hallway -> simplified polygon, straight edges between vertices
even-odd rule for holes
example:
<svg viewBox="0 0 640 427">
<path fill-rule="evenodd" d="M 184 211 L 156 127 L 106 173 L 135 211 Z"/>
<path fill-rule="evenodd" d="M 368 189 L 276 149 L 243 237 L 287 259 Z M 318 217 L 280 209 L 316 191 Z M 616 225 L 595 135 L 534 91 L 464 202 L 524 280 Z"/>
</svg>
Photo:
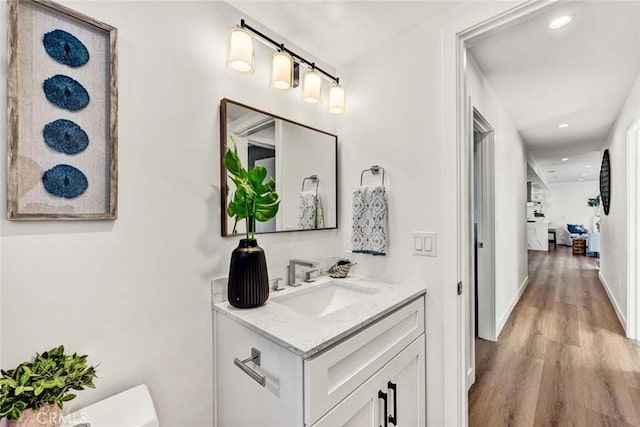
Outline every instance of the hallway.
<svg viewBox="0 0 640 427">
<path fill-rule="evenodd" d="M 469 426 L 640 426 L 640 342 L 625 339 L 622 328 L 598 278 L 597 260 L 582 256 L 572 256 L 570 248 L 558 247 L 557 251 L 529 253 L 529 286 L 515 308 L 496 343 L 476 339 L 476 381 L 469 392 Z"/>
</svg>

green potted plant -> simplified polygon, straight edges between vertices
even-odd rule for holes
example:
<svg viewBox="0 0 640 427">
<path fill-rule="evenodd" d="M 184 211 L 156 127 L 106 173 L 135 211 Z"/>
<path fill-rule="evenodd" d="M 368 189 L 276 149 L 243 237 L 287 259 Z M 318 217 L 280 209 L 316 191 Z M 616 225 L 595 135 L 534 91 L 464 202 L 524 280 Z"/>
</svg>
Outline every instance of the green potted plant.
<svg viewBox="0 0 640 427">
<path fill-rule="evenodd" d="M 65 354 L 63 345 L 40 354 L 36 353 L 33 361 L 20 363 L 15 369 L 3 371 L 0 380 L 0 419 L 7 418 L 7 427 L 57 427 L 63 422 L 62 411 L 64 403 L 73 399 L 77 396 L 71 391 L 78 391 L 87 388 L 95 388 L 93 382 L 96 377 L 96 367 L 88 365 L 88 356 L 71 355 Z"/>
<path fill-rule="evenodd" d="M 243 166 L 237 151 L 237 147 L 232 139 L 234 146 L 232 151 L 228 146 L 223 162 L 231 180 L 235 186 L 233 197 L 229 198 L 227 213 L 235 221 L 233 230 L 235 234 L 238 222 L 244 220 L 246 224 L 245 231 L 245 238 L 240 240 L 239 245 L 232 253 L 228 282 L 228 300 L 231 305 L 240 308 L 250 308 L 262 305 L 268 299 L 269 293 L 267 264 L 264 252 L 258 245 L 255 236 L 255 221 L 266 222 L 276 217 L 279 206 L 279 197 L 275 189 L 275 182 L 271 177 L 265 182 L 267 171 L 263 166 L 257 165 L 247 171 Z"/>
</svg>

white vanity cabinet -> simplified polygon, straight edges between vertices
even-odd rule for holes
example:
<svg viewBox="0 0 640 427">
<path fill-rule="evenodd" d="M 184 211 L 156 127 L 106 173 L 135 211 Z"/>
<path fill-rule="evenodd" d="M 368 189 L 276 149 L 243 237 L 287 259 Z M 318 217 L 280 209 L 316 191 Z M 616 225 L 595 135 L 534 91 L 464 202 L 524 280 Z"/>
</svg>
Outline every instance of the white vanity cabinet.
<svg viewBox="0 0 640 427">
<path fill-rule="evenodd" d="M 214 340 L 216 363 L 216 421 L 218 427 L 270 427 L 407 426 L 425 426 L 425 364 L 424 297 L 420 296 L 379 318 L 351 331 L 340 340 L 321 350 L 306 353 L 294 348 L 284 346 L 219 311 L 215 312 L 215 336 Z M 246 361 L 244 370 L 235 363 L 250 358 L 253 349 L 260 351 L 260 366 Z"/>
<path fill-rule="evenodd" d="M 361 386 L 342 401 L 317 422 L 313 427 L 333 427 L 337 426 L 360 427 L 375 427 L 391 425 L 404 426 L 424 426 L 425 386 L 424 378 L 425 350 L 424 334 L 422 335 Z M 383 423 L 386 415 L 388 423 Z M 394 422 L 389 423 L 390 417 Z"/>
</svg>

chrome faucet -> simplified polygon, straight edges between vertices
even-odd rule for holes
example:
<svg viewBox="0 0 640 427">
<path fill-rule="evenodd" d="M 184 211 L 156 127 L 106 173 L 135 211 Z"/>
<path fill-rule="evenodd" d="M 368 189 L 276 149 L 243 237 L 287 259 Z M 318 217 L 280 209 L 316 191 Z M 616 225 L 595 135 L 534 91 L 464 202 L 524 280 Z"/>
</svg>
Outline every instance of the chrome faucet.
<svg viewBox="0 0 640 427">
<path fill-rule="evenodd" d="M 317 266 L 318 264 L 317 262 L 298 259 L 293 259 L 289 261 L 288 270 L 288 282 L 289 286 L 300 286 L 302 283 L 296 283 L 296 266 L 310 267 L 312 268 Z M 314 270 L 312 271 L 307 271 L 305 275 L 305 281 L 308 282 L 312 281 L 311 278 L 311 273 L 318 270 Z"/>
</svg>

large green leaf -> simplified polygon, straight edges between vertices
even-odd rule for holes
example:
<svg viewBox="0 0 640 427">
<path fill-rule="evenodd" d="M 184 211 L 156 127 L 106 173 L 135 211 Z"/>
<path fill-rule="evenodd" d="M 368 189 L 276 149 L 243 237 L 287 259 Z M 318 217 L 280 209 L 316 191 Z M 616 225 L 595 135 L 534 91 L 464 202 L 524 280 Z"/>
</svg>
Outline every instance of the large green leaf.
<svg viewBox="0 0 640 427">
<path fill-rule="evenodd" d="M 243 167 L 241 161 L 237 152 L 237 148 L 234 142 L 234 148 L 233 152 L 227 145 L 227 150 L 223 162 L 225 167 L 232 175 L 240 177 L 246 177 L 247 171 Z"/>
<path fill-rule="evenodd" d="M 234 232 L 238 221 L 243 220 L 247 221 L 246 233 L 249 238 L 249 232 L 253 233 L 255 227 L 254 221 L 266 222 L 274 218 L 278 212 L 279 204 L 279 197 L 275 189 L 275 181 L 271 178 L 265 182 L 267 171 L 263 166 L 257 165 L 247 172 L 243 167 L 237 152 L 237 147 L 234 141 L 234 147 L 232 151 L 228 146 L 224 159 L 224 164 L 235 187 L 233 197 L 228 198 L 227 214 L 235 220 Z"/>
</svg>

